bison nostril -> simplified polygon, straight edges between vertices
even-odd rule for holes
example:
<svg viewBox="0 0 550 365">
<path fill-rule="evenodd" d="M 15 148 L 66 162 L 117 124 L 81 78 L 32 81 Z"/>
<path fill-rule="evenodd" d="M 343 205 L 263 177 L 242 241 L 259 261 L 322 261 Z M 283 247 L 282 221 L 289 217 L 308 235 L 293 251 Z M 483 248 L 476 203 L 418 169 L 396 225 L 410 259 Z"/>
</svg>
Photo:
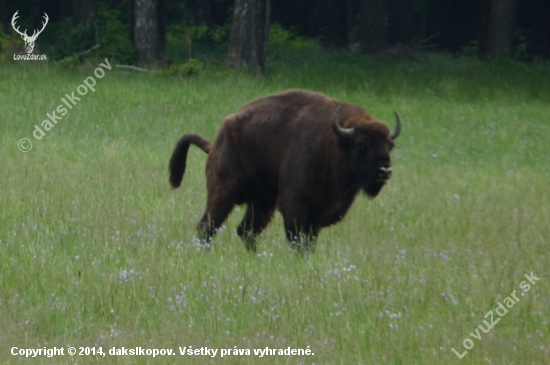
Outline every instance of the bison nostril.
<svg viewBox="0 0 550 365">
<path fill-rule="evenodd" d="M 380 167 L 378 171 L 378 175 L 380 179 L 389 179 L 391 176 L 392 172 L 392 168 L 390 167 L 386 168 L 384 167 Z"/>
</svg>

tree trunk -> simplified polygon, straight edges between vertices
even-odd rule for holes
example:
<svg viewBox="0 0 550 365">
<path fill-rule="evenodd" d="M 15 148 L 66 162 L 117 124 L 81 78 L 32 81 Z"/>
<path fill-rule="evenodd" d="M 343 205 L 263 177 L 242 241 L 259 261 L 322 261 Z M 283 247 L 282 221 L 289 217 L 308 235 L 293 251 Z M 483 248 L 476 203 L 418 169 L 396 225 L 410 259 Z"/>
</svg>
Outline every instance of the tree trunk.
<svg viewBox="0 0 550 365">
<path fill-rule="evenodd" d="M 550 59 L 550 22 L 548 21 L 550 18 L 550 1 L 544 0 L 540 0 L 536 1 L 531 1 L 530 7 L 527 8 L 529 16 L 523 22 L 529 24 L 528 30 L 530 47 L 530 51 L 532 54 L 545 57 Z"/>
<path fill-rule="evenodd" d="M 59 0 L 60 19 L 73 17 L 72 16 L 72 11 L 73 13 L 72 4 L 72 0 Z"/>
<path fill-rule="evenodd" d="M 361 45 L 361 49 L 364 54 L 376 54 L 386 48 L 387 42 L 387 34 L 386 13 L 384 0 L 361 0 L 361 18 L 362 24 Z"/>
<path fill-rule="evenodd" d="M 517 4 L 516 0 L 492 0 L 489 17 L 486 51 L 484 58 L 489 60 L 500 57 L 511 57 L 513 49 L 513 37 L 515 28 L 516 12 Z"/>
<path fill-rule="evenodd" d="M 39 14 L 41 14 L 45 13 L 48 15 L 49 19 L 52 23 L 59 21 L 61 18 L 60 5 L 60 1 L 58 0 L 42 0 L 39 7 L 40 9 Z M 0 8 L 0 12 L 1 14 L 1 10 Z"/>
<path fill-rule="evenodd" d="M 230 66 L 239 68 L 245 65 L 251 69 L 257 71 L 264 72 L 265 68 L 265 60 L 267 52 L 270 12 L 270 0 L 236 0 L 232 24 L 232 28 L 228 53 L 226 60 L 226 64 Z"/>
<path fill-rule="evenodd" d="M 97 5 L 97 0 L 72 0 L 72 22 L 75 27 L 79 25 L 84 24 L 96 13 Z"/>
<path fill-rule="evenodd" d="M 478 55 L 479 58 L 485 58 L 487 54 L 487 40 L 489 25 L 489 17 L 491 5 L 491 0 L 480 0 L 478 4 L 478 15 L 476 35 L 479 44 Z"/>
<path fill-rule="evenodd" d="M 134 28 L 134 44 L 139 62 L 142 64 L 149 64 L 158 62 L 161 57 L 161 52 L 162 40 L 160 35 L 159 20 L 159 0 L 135 0 L 134 17 L 135 21 Z"/>
<path fill-rule="evenodd" d="M 346 5 L 345 1 L 339 0 L 315 0 L 311 9 L 307 14 L 309 21 L 315 32 L 319 32 L 317 38 L 324 47 L 348 47 L 348 30 L 346 16 Z"/>
<path fill-rule="evenodd" d="M 392 45 L 397 44 L 407 44 L 414 38 L 418 36 L 418 28 L 415 24 L 417 14 L 414 10 L 414 4 L 412 0 L 390 0 L 388 3 L 388 21 L 389 25 L 388 32 L 389 43 Z"/>
<path fill-rule="evenodd" d="M 349 46 L 353 40 L 353 34 L 355 19 L 354 5 L 354 1 L 352 0 L 345 0 L 344 3 L 345 9 L 346 29 L 347 33 L 348 45 Z"/>
</svg>

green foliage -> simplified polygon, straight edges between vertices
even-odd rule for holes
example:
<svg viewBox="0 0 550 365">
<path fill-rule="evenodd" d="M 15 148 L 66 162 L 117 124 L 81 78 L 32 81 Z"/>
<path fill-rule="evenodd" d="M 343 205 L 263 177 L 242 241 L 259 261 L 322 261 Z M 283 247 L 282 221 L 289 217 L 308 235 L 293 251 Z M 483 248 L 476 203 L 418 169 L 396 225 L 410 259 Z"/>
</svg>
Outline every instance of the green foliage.
<svg viewBox="0 0 550 365">
<path fill-rule="evenodd" d="M 192 58 L 182 66 L 182 70 L 185 75 L 189 76 L 200 73 L 204 67 L 203 63 L 198 60 L 194 58 Z"/>
<path fill-rule="evenodd" d="M 479 43 L 476 39 L 471 41 L 466 45 L 461 47 L 463 57 L 464 56 L 477 58 L 479 54 Z"/>
<path fill-rule="evenodd" d="M 528 59 L 528 48 L 527 39 L 523 36 L 517 36 L 517 44 L 513 56 L 513 60 L 523 61 Z M 477 58 L 479 55 L 479 49 L 480 45 L 477 40 L 473 40 L 466 45 L 461 47 L 461 54 L 466 57 L 470 57 Z"/>
<path fill-rule="evenodd" d="M 517 38 L 517 43 L 514 54 L 514 59 L 519 60 L 524 60 L 528 59 L 529 54 L 528 51 L 528 41 L 526 37 L 520 34 Z"/>
<path fill-rule="evenodd" d="M 315 40 L 297 35 L 296 31 L 292 29 L 285 29 L 277 23 L 273 23 L 270 27 L 268 49 L 266 68 L 269 71 L 272 67 L 277 68 L 281 67 L 284 68 L 288 67 L 291 68 L 299 67 L 304 62 L 308 63 L 310 61 L 316 62 L 319 61 L 316 57 L 321 57 L 321 46 Z"/>
<path fill-rule="evenodd" d="M 3 26 L 1 22 L 0 25 L 0 57 L 4 51 L 7 47 L 7 43 L 9 39 L 4 33 Z"/>
<path fill-rule="evenodd" d="M 508 58 L 497 58 L 485 64 L 485 67 L 490 71 L 495 74 L 508 75 L 513 75 L 524 74 L 530 70 L 525 64 L 515 60 Z"/>
<path fill-rule="evenodd" d="M 92 57 L 96 56 L 99 58 L 108 58 L 120 63 L 130 64 L 135 61 L 135 56 L 132 44 L 129 37 L 130 31 L 130 26 L 122 22 L 120 12 L 116 10 L 101 10 L 98 14 L 87 23 L 74 28 L 69 18 L 52 24 L 53 31 L 49 34 L 54 34 L 53 38 L 47 39 L 48 44 L 47 53 L 51 59 L 58 60 L 77 54 L 91 48 L 98 43 L 102 46 L 91 54 Z"/>
<path fill-rule="evenodd" d="M 189 61 L 183 64 L 178 64 L 170 66 L 169 73 L 174 76 L 183 76 L 188 77 L 199 74 L 204 68 L 204 64 L 200 61 L 192 57 Z"/>
<path fill-rule="evenodd" d="M 201 58 L 209 58 L 224 59 L 230 34 L 230 25 L 220 26 L 217 25 L 209 26 L 204 25 L 196 26 L 185 23 L 182 24 L 174 25 L 167 28 L 166 36 L 167 40 L 167 56 L 175 60 L 188 60 L 198 56 Z"/>
<path fill-rule="evenodd" d="M 77 68 L 80 64 L 80 62 L 79 58 L 75 53 L 74 55 L 66 57 L 62 59 L 57 62 L 58 67 L 65 70 L 73 70 Z"/>
<path fill-rule="evenodd" d="M 0 64 L 13 62 L 13 54 L 19 53 L 23 48 L 23 42 L 21 38 L 17 36 L 14 37 L 9 35 L 4 34 L 3 26 L 0 22 Z"/>
<path fill-rule="evenodd" d="M 130 39 L 129 35 L 131 31 L 129 24 L 124 24 L 121 20 L 121 16 L 120 12 L 111 10 L 103 10 L 99 12 L 99 18 L 97 22 L 98 36 L 98 40 L 101 46 L 98 53 L 98 58 L 109 58 L 125 64 L 132 64 L 135 60 L 135 55 L 133 45 Z"/>
<path fill-rule="evenodd" d="M 269 47 L 270 51 L 280 54 L 287 52 L 295 53 L 296 51 L 309 53 L 320 51 L 320 46 L 315 40 L 305 37 L 297 35 L 297 32 L 293 29 L 285 29 L 278 23 L 274 23 L 270 25 L 269 40 Z"/>
<path fill-rule="evenodd" d="M 96 44 L 95 33 L 95 26 L 91 26 L 91 22 L 86 25 L 82 25 L 75 27 L 72 26 L 71 19 L 67 18 L 51 24 L 50 28 L 48 33 L 49 37 L 45 37 L 41 40 L 47 54 L 51 60 L 60 60 L 64 58 L 83 51 L 90 48 Z"/>
</svg>

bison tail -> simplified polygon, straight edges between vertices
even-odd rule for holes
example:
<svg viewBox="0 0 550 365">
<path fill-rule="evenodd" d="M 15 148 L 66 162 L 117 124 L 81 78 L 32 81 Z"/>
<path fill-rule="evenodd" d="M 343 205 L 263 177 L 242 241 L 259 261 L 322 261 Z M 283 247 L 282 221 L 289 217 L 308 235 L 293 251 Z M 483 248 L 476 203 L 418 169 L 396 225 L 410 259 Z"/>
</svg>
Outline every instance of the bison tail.
<svg viewBox="0 0 550 365">
<path fill-rule="evenodd" d="M 169 165 L 169 173 L 170 171 L 169 182 L 174 189 L 180 187 L 186 167 L 186 160 L 188 151 L 190 144 L 194 144 L 208 154 L 211 148 L 211 143 L 203 137 L 197 134 L 188 134 L 182 136 L 178 142 L 172 154 Z"/>
</svg>

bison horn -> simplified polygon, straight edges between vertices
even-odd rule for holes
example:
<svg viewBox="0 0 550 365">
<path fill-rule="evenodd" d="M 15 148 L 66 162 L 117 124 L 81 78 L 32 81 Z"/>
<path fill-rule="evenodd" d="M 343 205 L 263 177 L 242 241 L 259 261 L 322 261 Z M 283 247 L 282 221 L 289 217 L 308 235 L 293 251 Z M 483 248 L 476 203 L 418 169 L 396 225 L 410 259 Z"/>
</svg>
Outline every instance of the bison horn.
<svg viewBox="0 0 550 365">
<path fill-rule="evenodd" d="M 352 128 L 342 128 L 338 123 L 338 116 L 341 106 L 340 104 L 336 109 L 333 116 L 332 122 L 332 126 L 335 133 L 338 137 L 345 139 L 352 137 L 354 133 L 354 129 Z"/>
<path fill-rule="evenodd" d="M 395 129 L 392 131 L 390 136 L 392 140 L 396 138 L 397 138 L 401 131 L 402 127 L 402 123 L 400 118 L 397 112 L 394 112 L 396 116 L 397 121 Z"/>
</svg>

